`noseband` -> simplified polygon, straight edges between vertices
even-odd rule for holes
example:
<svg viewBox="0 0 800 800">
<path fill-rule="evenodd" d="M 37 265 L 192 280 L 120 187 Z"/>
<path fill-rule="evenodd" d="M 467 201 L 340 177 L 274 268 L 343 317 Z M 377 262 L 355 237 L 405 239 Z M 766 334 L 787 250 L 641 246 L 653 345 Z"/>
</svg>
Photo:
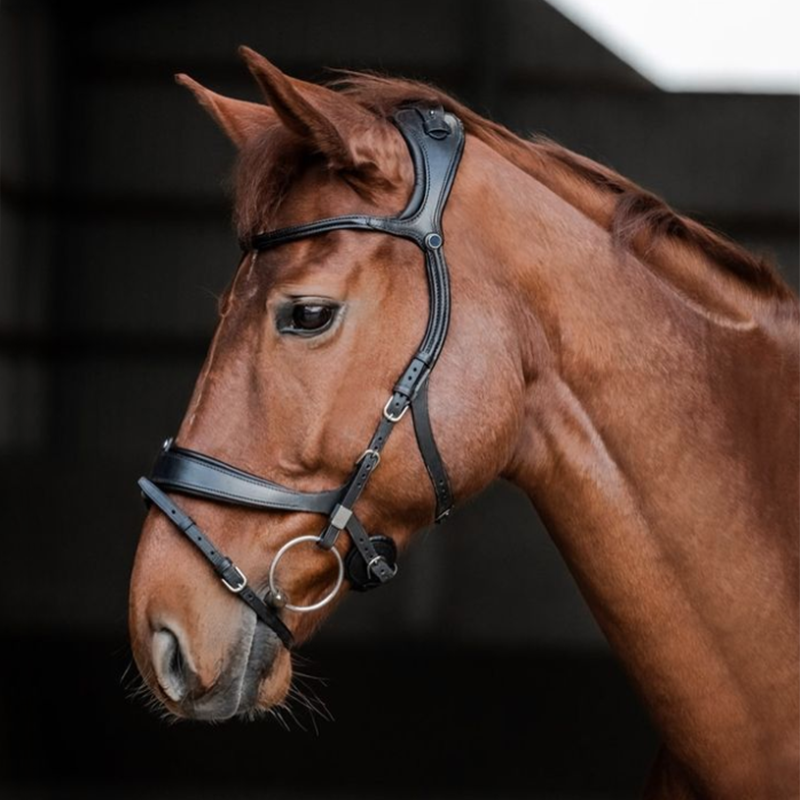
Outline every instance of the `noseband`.
<svg viewBox="0 0 800 800">
<path fill-rule="evenodd" d="M 443 251 L 442 214 L 449 196 L 464 146 L 463 126 L 458 118 L 440 108 L 409 107 L 397 111 L 393 119 L 408 145 L 416 172 L 412 196 L 405 210 L 397 217 L 344 215 L 258 234 L 243 246 L 246 251 L 261 251 L 334 230 L 344 229 L 378 232 L 412 240 L 424 251 L 429 295 L 429 313 L 425 336 L 384 406 L 378 426 L 347 482 L 339 489 L 317 492 L 300 492 L 275 483 L 208 456 L 166 441 L 149 478 L 142 477 L 138 483 L 147 503 L 153 503 L 198 548 L 219 575 L 225 587 L 250 606 L 289 649 L 294 637 L 279 616 L 281 607 L 301 613 L 315 610 L 332 601 L 346 576 L 352 588 L 363 591 L 384 584 L 396 574 L 396 546 L 388 536 L 368 535 L 353 509 L 381 459 L 381 453 L 393 429 L 410 407 L 418 445 L 433 487 L 436 504 L 435 520 L 439 522 L 450 513 L 453 502 L 448 476 L 432 432 L 428 408 L 428 380 L 442 350 L 449 326 L 450 308 L 449 275 Z M 293 512 L 315 513 L 328 517 L 320 536 L 299 536 L 279 549 L 269 569 L 269 588 L 263 601 L 249 585 L 243 572 L 216 548 L 193 521 L 165 494 L 165 490 L 239 506 Z M 306 606 L 290 605 L 276 584 L 276 565 L 291 548 L 311 542 L 333 555 L 339 571 L 333 589 L 319 602 Z M 350 536 L 353 545 L 344 560 L 334 545 L 343 531 Z"/>
</svg>

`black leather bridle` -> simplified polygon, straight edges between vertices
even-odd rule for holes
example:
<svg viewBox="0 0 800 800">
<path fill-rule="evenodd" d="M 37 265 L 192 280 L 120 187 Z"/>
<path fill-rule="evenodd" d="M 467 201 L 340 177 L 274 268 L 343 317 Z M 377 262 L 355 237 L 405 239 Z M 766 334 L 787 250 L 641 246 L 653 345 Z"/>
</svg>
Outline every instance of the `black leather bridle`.
<svg viewBox="0 0 800 800">
<path fill-rule="evenodd" d="M 395 384 L 374 433 L 348 481 L 339 489 L 317 492 L 300 492 L 280 485 L 203 454 L 165 442 L 149 478 L 142 477 L 138 482 L 146 502 L 155 504 L 204 555 L 228 589 L 238 595 L 281 640 L 287 648 L 292 646 L 293 636 L 278 614 L 283 606 L 299 612 L 315 610 L 333 599 L 346 576 L 352 588 L 363 591 L 384 584 L 396 574 L 396 546 L 389 537 L 368 535 L 353 509 L 380 461 L 382 451 L 396 424 L 411 407 L 417 442 L 434 490 L 436 505 L 435 518 L 438 523 L 450 513 L 453 501 L 447 472 L 433 436 L 428 408 L 428 379 L 440 355 L 448 331 L 450 312 L 449 274 L 443 251 L 442 214 L 449 196 L 464 147 L 464 129 L 459 119 L 441 108 L 413 107 L 399 109 L 393 119 L 408 144 L 415 170 L 414 189 L 406 209 L 397 217 L 344 215 L 258 234 L 244 244 L 245 251 L 261 251 L 306 238 L 341 229 L 376 231 L 412 240 L 424 251 L 429 293 L 429 316 L 423 340 L 404 372 Z M 235 505 L 273 510 L 315 513 L 328 517 L 320 536 L 300 536 L 279 549 L 270 567 L 268 592 L 263 600 L 250 586 L 241 570 L 227 558 L 183 511 L 165 494 L 165 490 Z M 335 556 L 340 571 L 334 588 L 324 599 L 310 606 L 291 606 L 275 583 L 275 569 L 279 560 L 290 548 L 309 540 Z M 342 530 L 350 536 L 353 546 L 343 561 L 334 545 Z"/>
</svg>

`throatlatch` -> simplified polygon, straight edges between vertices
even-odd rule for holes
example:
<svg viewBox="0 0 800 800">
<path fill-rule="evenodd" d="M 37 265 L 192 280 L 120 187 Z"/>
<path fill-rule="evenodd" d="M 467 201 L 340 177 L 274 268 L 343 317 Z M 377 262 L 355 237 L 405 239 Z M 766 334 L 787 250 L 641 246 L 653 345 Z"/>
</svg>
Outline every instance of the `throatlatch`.
<svg viewBox="0 0 800 800">
<path fill-rule="evenodd" d="M 339 229 L 375 231 L 412 240 L 424 251 L 429 297 L 429 317 L 422 342 L 392 390 L 375 431 L 348 481 L 337 489 L 319 492 L 300 492 L 246 472 L 213 458 L 166 441 L 149 477 L 138 481 L 146 501 L 154 503 L 209 561 L 225 586 L 250 606 L 288 648 L 292 646 L 292 634 L 278 614 L 282 607 L 299 612 L 314 611 L 331 601 L 346 577 L 354 589 L 364 591 L 385 583 L 396 574 L 396 546 L 389 537 L 367 534 L 353 509 L 381 460 L 381 453 L 394 428 L 410 407 L 418 445 L 433 487 L 436 504 L 435 519 L 439 522 L 451 512 L 453 500 L 447 472 L 434 438 L 428 410 L 428 379 L 440 355 L 448 331 L 450 315 L 449 276 L 443 250 L 442 214 L 450 193 L 464 147 L 464 129 L 459 119 L 441 108 L 414 107 L 400 109 L 393 118 L 409 147 L 415 170 L 415 183 L 409 204 L 398 217 L 344 215 L 258 234 L 242 244 L 245 251 L 260 251 Z M 269 569 L 269 589 L 263 601 L 248 584 L 245 575 L 232 561 L 218 551 L 196 524 L 165 494 L 165 490 L 234 505 L 290 512 L 316 513 L 328 517 L 320 536 L 301 536 L 286 543 L 277 553 Z M 339 568 L 335 585 L 325 598 L 309 606 L 291 605 L 276 584 L 276 565 L 289 549 L 308 541 L 331 553 Z M 348 534 L 354 545 L 343 560 L 334 546 L 341 532 Z"/>
</svg>

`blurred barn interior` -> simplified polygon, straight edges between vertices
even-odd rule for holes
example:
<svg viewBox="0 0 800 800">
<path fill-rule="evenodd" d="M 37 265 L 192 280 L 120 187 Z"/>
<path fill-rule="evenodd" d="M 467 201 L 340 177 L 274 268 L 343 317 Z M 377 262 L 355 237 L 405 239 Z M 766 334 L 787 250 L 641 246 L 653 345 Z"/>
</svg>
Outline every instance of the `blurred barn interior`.
<svg viewBox="0 0 800 800">
<path fill-rule="evenodd" d="M 257 92 L 235 50 L 246 42 L 292 75 L 318 81 L 327 67 L 367 68 L 431 81 L 519 133 L 539 132 L 611 166 L 754 250 L 771 253 L 795 288 L 798 280 L 798 104 L 796 96 L 664 93 L 542 0 L 406 0 L 402 3 L 331 0 L 73 3 L 0 1 L 0 450 L 4 574 L 0 586 L 0 794 L 7 798 L 512 796 L 635 797 L 657 748 L 656 735 L 535 513 L 517 491 L 500 483 L 437 530 L 426 531 L 401 565 L 401 578 L 377 593 L 349 598 L 306 651 L 310 672 L 329 680 L 314 687 L 337 721 L 312 721 L 303 713 L 289 734 L 276 722 L 168 725 L 133 697 L 126 623 L 127 584 L 143 511 L 134 480 L 147 469 L 160 441 L 177 429 L 215 323 L 216 301 L 237 263 L 226 182 L 234 150 L 171 75 L 182 70 L 219 92 L 256 100 Z"/>
</svg>

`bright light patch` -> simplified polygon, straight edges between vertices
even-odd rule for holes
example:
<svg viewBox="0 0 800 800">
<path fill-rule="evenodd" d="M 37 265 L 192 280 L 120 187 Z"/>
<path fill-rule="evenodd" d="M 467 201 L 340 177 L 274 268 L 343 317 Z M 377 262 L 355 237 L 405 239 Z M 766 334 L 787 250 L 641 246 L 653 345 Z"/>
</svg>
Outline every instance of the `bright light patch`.
<svg viewBox="0 0 800 800">
<path fill-rule="evenodd" d="M 664 3 L 652 0 L 548 0 L 549 3 L 657 85 L 667 90 L 682 91 L 800 92 L 800 2 L 793 0 L 673 0 Z"/>
</svg>

